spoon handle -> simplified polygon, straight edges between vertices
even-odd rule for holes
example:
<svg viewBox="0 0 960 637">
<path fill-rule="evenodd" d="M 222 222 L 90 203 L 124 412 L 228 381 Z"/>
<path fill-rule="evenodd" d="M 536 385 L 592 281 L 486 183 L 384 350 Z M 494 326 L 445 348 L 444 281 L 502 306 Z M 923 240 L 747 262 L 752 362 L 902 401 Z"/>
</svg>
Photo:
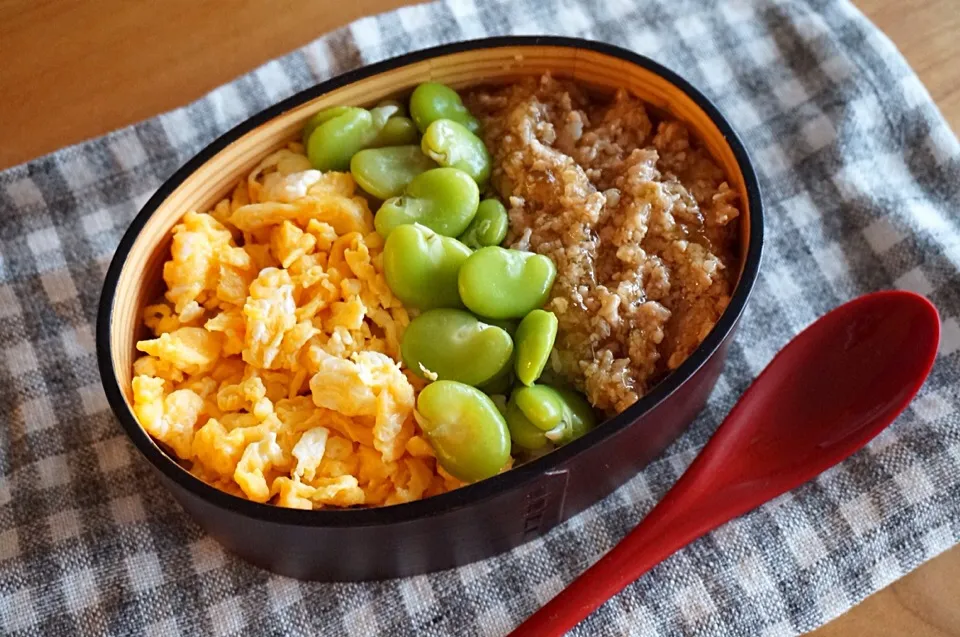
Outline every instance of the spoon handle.
<svg viewBox="0 0 960 637">
<path fill-rule="evenodd" d="M 685 485 L 678 485 L 646 517 L 611 550 L 511 633 L 511 637 L 560 637 L 593 612 L 605 602 L 662 561 L 720 524 L 722 520 L 705 520 L 703 525 L 690 525 L 687 520 L 677 520 L 678 508 L 673 504 Z"/>
</svg>

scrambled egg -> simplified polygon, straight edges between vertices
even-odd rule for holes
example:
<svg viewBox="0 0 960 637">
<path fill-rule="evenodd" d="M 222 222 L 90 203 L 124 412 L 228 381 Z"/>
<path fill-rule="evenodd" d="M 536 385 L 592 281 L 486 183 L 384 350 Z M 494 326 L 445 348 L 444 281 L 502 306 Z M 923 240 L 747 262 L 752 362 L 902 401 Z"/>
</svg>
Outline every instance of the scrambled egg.
<svg viewBox="0 0 960 637">
<path fill-rule="evenodd" d="M 194 475 L 225 491 L 255 501 L 302 509 L 386 505 L 414 500 L 457 488 L 461 484 L 439 467 L 414 418 L 415 395 L 424 382 L 400 367 L 400 339 L 410 317 L 386 285 L 382 264 L 383 239 L 374 232 L 373 216 L 349 173 L 313 171 L 299 143 L 270 155 L 209 213 L 188 212 L 173 230 L 171 257 L 162 268 L 166 291 L 162 300 L 145 308 L 143 322 L 155 337 L 136 344 L 143 355 L 134 362 L 133 398 L 135 415 L 147 432 L 177 455 Z"/>
</svg>

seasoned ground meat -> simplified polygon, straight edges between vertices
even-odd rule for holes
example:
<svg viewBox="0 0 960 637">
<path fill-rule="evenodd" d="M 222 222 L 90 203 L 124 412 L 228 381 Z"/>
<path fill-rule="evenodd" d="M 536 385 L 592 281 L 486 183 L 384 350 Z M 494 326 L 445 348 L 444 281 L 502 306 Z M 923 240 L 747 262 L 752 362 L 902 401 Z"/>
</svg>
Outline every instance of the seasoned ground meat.
<svg viewBox="0 0 960 637">
<path fill-rule="evenodd" d="M 538 252 L 553 259 L 559 271 L 547 307 L 559 317 L 559 330 L 552 370 L 580 389 L 595 407 L 611 415 L 628 407 L 692 353 L 710 331 L 726 307 L 737 272 L 738 196 L 726 181 L 722 170 L 682 123 L 656 117 L 641 101 L 622 91 L 603 101 L 569 83 L 546 77 L 508 86 L 476 90 L 467 95 L 467 106 L 482 120 L 484 139 L 494 158 L 492 184 L 510 208 L 510 247 Z"/>
</svg>

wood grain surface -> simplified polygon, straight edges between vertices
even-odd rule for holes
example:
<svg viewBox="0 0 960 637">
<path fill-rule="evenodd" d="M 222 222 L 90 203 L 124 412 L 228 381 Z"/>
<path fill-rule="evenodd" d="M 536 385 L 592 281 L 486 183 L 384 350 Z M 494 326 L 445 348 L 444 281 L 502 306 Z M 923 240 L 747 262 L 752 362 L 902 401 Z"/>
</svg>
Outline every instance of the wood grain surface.
<svg viewBox="0 0 960 637">
<path fill-rule="evenodd" d="M 0 0 L 0 165 L 1 169 L 191 102 L 218 85 L 359 17 L 411 3 L 407 0 L 351 0 L 347 2 L 306 0 L 166 0 L 159 2 L 120 0 Z M 817 637 L 878 637 L 908 635 L 919 637 L 960 637 L 960 550 L 958 546 L 883 590 L 834 621 L 811 634 Z M 917 72 L 955 131 L 960 129 L 960 8 L 957 0 L 853 0 L 898 45 Z"/>
</svg>

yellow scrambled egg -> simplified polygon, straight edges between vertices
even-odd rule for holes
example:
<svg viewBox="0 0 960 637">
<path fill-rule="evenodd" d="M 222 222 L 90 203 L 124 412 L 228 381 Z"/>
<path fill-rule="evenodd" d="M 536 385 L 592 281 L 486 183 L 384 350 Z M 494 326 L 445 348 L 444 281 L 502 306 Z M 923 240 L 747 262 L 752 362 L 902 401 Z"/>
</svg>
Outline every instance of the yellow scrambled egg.
<svg viewBox="0 0 960 637">
<path fill-rule="evenodd" d="M 256 501 L 303 509 L 332 506 L 385 505 L 415 500 L 461 486 L 439 467 L 413 416 L 416 394 L 423 382 L 400 367 L 400 339 L 410 317 L 385 283 L 382 261 L 383 239 L 374 231 L 373 216 L 349 173 L 314 171 L 297 143 L 268 157 L 209 213 L 188 212 L 173 230 L 171 257 L 162 270 L 167 290 L 161 301 L 144 309 L 144 323 L 155 337 L 136 344 L 143 355 L 134 364 L 133 396 L 135 413 L 144 429 L 181 459 L 194 475 L 225 491 Z"/>
</svg>

